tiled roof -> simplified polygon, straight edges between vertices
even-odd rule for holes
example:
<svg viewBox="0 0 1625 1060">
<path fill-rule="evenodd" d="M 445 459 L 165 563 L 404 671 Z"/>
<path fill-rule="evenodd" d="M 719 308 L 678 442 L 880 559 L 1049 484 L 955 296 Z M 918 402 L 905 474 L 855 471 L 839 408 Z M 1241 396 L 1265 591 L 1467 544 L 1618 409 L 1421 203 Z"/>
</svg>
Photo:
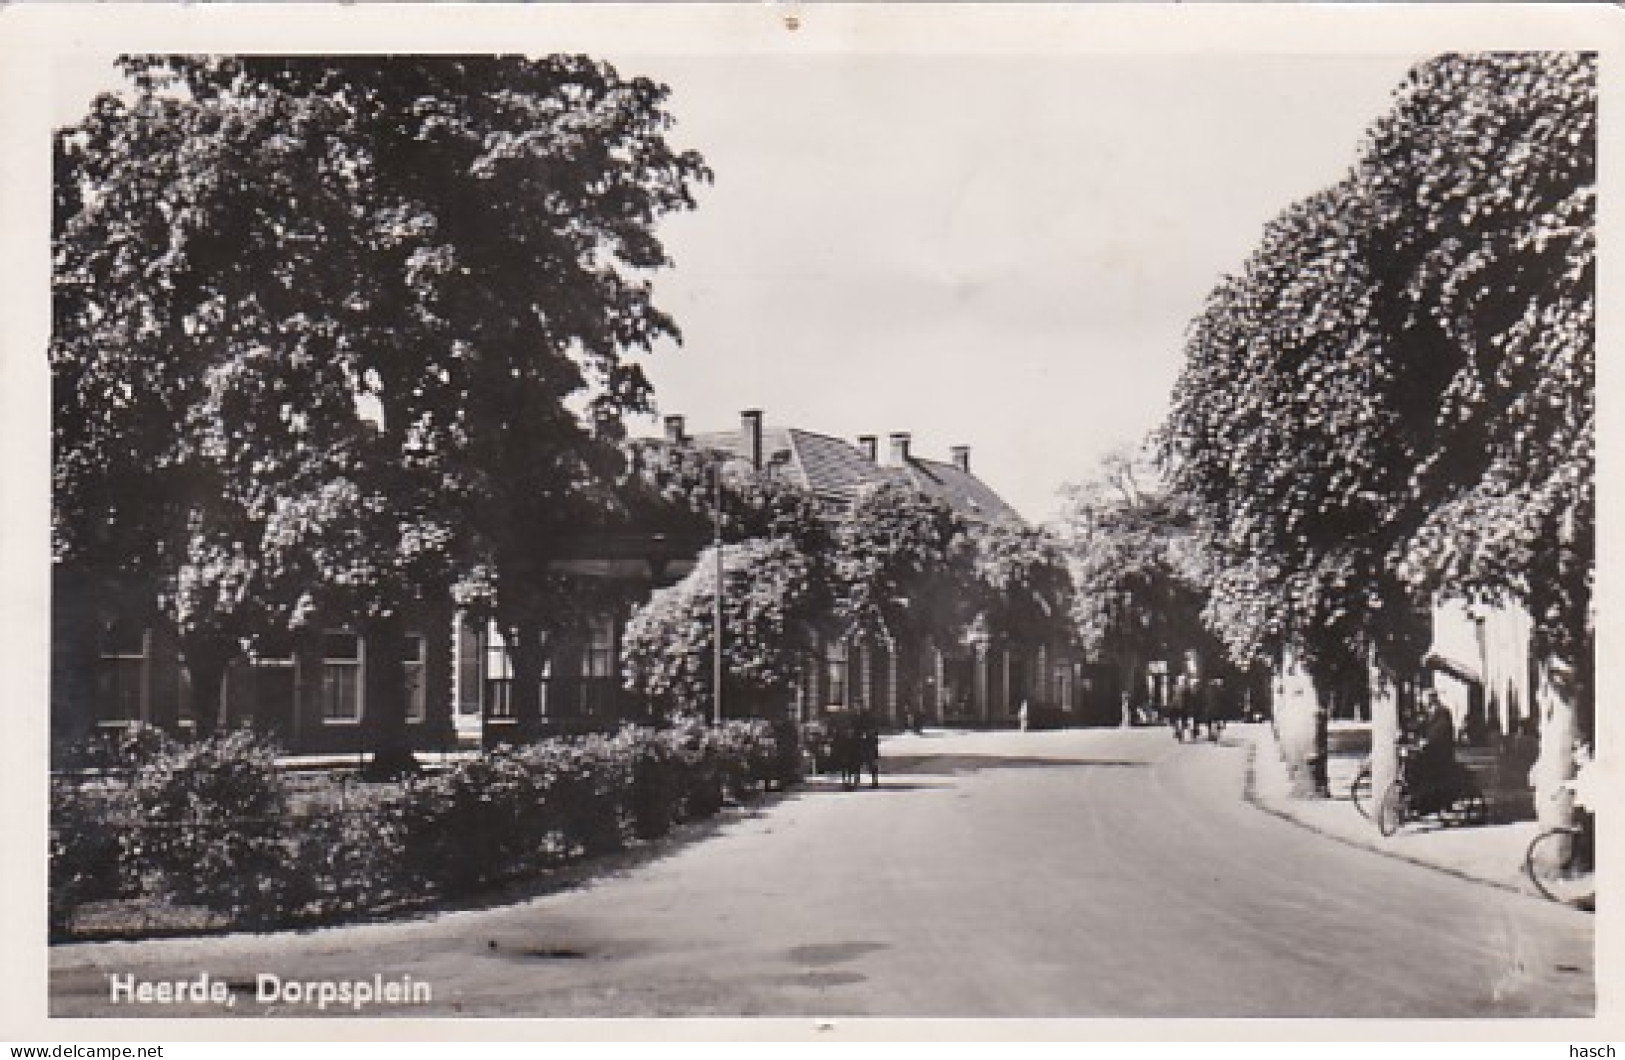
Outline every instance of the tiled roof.
<svg viewBox="0 0 1625 1060">
<path fill-rule="evenodd" d="M 762 427 L 762 457 L 765 464 L 778 463 L 790 480 L 814 493 L 820 500 L 843 506 L 851 504 L 865 488 L 899 480 L 928 495 L 939 498 L 964 517 L 978 522 L 1019 521 L 1022 517 L 979 478 L 951 463 L 910 457 L 906 466 L 882 465 L 870 460 L 856 444 L 838 438 L 796 428 Z M 750 456 L 742 429 L 692 435 L 688 443 L 699 448 L 718 450 L 742 457 Z"/>
<path fill-rule="evenodd" d="M 967 518 L 988 522 L 1021 521 L 1021 516 L 990 488 L 972 473 L 962 470 L 954 464 L 910 457 L 907 470 L 908 478 L 916 489 L 941 499 Z"/>
</svg>

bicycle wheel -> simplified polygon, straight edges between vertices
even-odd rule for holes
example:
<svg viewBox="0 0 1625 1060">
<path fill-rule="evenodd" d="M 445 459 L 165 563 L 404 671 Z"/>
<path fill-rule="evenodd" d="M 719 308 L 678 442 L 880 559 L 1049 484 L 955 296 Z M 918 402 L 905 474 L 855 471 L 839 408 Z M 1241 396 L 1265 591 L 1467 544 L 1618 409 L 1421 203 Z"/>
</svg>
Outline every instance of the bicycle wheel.
<svg viewBox="0 0 1625 1060">
<path fill-rule="evenodd" d="M 1595 884 L 1592 866 L 1584 863 L 1579 855 L 1582 839 L 1580 830 L 1572 828 L 1558 828 L 1541 833 L 1530 843 L 1525 860 L 1526 873 L 1538 891 L 1549 900 L 1571 905 L 1593 906 L 1595 897 Z"/>
<path fill-rule="evenodd" d="M 1351 784 L 1349 790 L 1349 797 L 1354 806 L 1361 816 L 1370 819 L 1371 815 L 1372 791 L 1372 777 L 1370 764 L 1365 764 L 1360 770 Z"/>
<path fill-rule="evenodd" d="M 1408 796 L 1402 781 L 1396 780 L 1388 789 L 1377 806 L 1376 821 L 1379 831 L 1385 837 L 1393 835 L 1404 822 L 1408 812 Z"/>
</svg>

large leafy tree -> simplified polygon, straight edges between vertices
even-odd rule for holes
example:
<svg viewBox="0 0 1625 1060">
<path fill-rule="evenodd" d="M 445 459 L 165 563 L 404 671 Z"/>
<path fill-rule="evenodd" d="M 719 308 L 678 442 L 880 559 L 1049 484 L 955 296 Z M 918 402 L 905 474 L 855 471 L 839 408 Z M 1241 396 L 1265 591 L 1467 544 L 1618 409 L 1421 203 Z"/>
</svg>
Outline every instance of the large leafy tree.
<svg viewBox="0 0 1625 1060">
<path fill-rule="evenodd" d="M 1107 454 L 1092 478 L 1068 487 L 1059 528 L 1075 587 L 1071 615 L 1081 647 L 1090 655 L 1113 663 L 1121 690 L 1143 688 L 1148 663 L 1155 660 L 1184 660 L 1192 651 L 1212 665 L 1218 662 L 1217 644 L 1201 618 L 1208 596 L 1208 574 L 1188 506 L 1166 487 L 1145 448 L 1124 449 Z"/>
<path fill-rule="evenodd" d="M 925 676 L 923 651 L 928 643 L 943 647 L 960 642 L 986 608 L 988 597 L 977 571 L 977 545 L 971 525 L 944 502 L 898 481 L 866 489 L 836 525 L 831 574 L 835 597 L 828 630 L 832 636 L 883 640 L 896 655 L 900 702 L 919 710 Z M 977 625 L 991 641 L 997 634 L 987 617 Z"/>
<path fill-rule="evenodd" d="M 1413 668 L 1426 634 L 1413 617 L 1430 591 L 1519 602 L 1534 616 L 1540 649 L 1579 675 L 1579 699 L 1589 686 L 1593 537 L 1595 60 L 1582 54 L 1443 56 L 1417 67 L 1398 91 L 1393 110 L 1373 127 L 1350 179 L 1292 207 L 1270 227 L 1243 272 L 1219 285 L 1193 327 L 1164 435 L 1177 483 L 1195 498 L 1222 567 L 1215 594 L 1227 640 L 1238 653 L 1293 646 L 1326 671 L 1371 654 L 1394 676 Z"/>
<path fill-rule="evenodd" d="M 1377 268 L 1377 326 L 1414 366 L 1408 420 L 1418 441 L 1407 489 L 1416 511 L 1396 557 L 1403 573 L 1416 585 L 1483 599 L 1516 599 L 1534 618 L 1540 649 L 1583 674 L 1591 670 L 1594 539 L 1596 58 L 1584 53 L 1533 53 L 1446 57 L 1416 68 L 1398 93 L 1393 110 L 1372 128 L 1358 171 L 1374 202 L 1373 239 L 1386 250 Z"/>
<path fill-rule="evenodd" d="M 1059 541 L 1049 530 L 1011 521 L 972 528 L 971 538 L 974 549 L 972 567 L 982 613 L 992 634 L 1007 643 L 1064 645 L 1072 640 L 1071 610 L 1074 598 L 1071 575 Z"/>
<path fill-rule="evenodd" d="M 970 526 L 943 503 L 899 483 L 874 488 L 832 522 L 807 493 L 768 475 L 722 474 L 724 631 L 725 702 L 763 703 L 782 698 L 802 675 L 807 653 L 821 636 L 882 636 L 906 653 L 930 641 L 942 644 L 959 641 L 969 624 L 980 619 L 992 638 L 1061 641 L 1068 638 L 1072 581 L 1058 547 L 1046 532 L 1018 525 Z M 658 593 L 629 623 L 623 655 L 630 685 L 663 704 L 701 704 L 711 695 L 716 553 L 705 553 L 693 574 L 677 587 Z M 699 512 L 707 503 L 707 458 L 679 453 L 651 465 L 650 477 L 673 510 Z M 899 671 L 904 701 L 912 697 L 919 675 L 906 665 Z"/>
<path fill-rule="evenodd" d="M 729 713 L 771 712 L 781 708 L 801 675 L 805 658 L 828 619 L 832 604 L 832 524 L 815 497 L 771 468 L 755 469 L 725 453 L 647 441 L 629 444 L 625 478 L 619 491 L 621 516 L 630 525 L 666 534 L 674 544 L 706 537 L 721 538 L 701 554 L 693 571 L 678 585 L 659 591 L 633 614 L 623 639 L 623 669 L 628 686 L 662 709 L 707 712 L 713 700 L 718 547 L 722 558 L 724 705 Z"/>
<path fill-rule="evenodd" d="M 338 563 L 312 572 L 367 637 L 375 659 L 400 658 L 405 610 L 449 581 L 451 563 L 482 559 L 496 575 L 495 611 L 512 635 L 520 695 L 540 677 L 537 631 L 551 586 L 545 543 L 612 463 L 621 414 L 648 406 L 648 382 L 624 354 L 677 331 L 652 302 L 649 275 L 667 262 L 653 228 L 661 215 L 692 206 L 691 186 L 709 177 L 700 158 L 667 145 L 666 88 L 582 57 L 516 58 L 137 58 L 123 61 L 133 93 L 99 98 L 86 119 L 59 137 L 56 336 L 57 545 L 64 560 L 150 565 L 174 581 L 193 558 L 228 555 L 262 563 L 265 529 L 274 514 L 280 546 L 308 536 L 324 547 L 291 546 L 287 555 Z M 387 769 L 404 764 L 402 671 L 389 665 L 368 668 L 377 756 Z M 197 550 L 199 512 L 216 513 L 221 482 L 246 477 L 258 497 L 206 525 L 211 544 Z M 304 475 L 310 449 L 341 451 L 341 467 Z M 223 461 L 199 439 L 211 430 L 231 451 Z"/>
<path fill-rule="evenodd" d="M 716 548 L 722 549 L 723 675 L 723 709 L 738 716 L 768 713 L 783 708 L 798 680 L 826 599 L 816 560 L 799 550 L 789 537 L 747 539 L 702 552 L 694 570 L 676 586 L 658 590 L 628 621 L 622 644 L 623 669 L 629 686 L 668 713 L 686 711 L 706 714 L 714 696 L 715 611 L 718 588 Z"/>
<path fill-rule="evenodd" d="M 886 635 L 910 641 L 953 634 L 973 617 L 976 604 L 975 547 L 968 524 L 943 502 L 900 483 L 886 483 L 864 492 L 836 526 L 832 577 L 836 588 L 835 619 L 840 625 L 866 635 Z"/>
<path fill-rule="evenodd" d="M 1292 206 L 1270 226 L 1243 272 L 1219 285 L 1189 332 L 1185 367 L 1163 432 L 1175 486 L 1192 498 L 1222 572 L 1209 617 L 1237 659 L 1266 659 L 1291 644 L 1314 670 L 1334 667 L 1346 657 L 1362 658 L 1374 638 L 1393 652 L 1384 654 L 1395 672 L 1408 672 L 1419 662 L 1415 603 L 1387 561 L 1393 542 L 1405 530 L 1401 519 L 1411 443 L 1400 408 L 1415 391 L 1395 351 L 1372 326 L 1370 204 L 1361 185 L 1345 182 Z"/>
<path fill-rule="evenodd" d="M 1429 369 L 1422 388 L 1433 400 L 1419 410 L 1416 432 L 1424 441 L 1410 475 L 1414 530 L 1395 550 L 1396 567 L 1411 585 L 1479 601 L 1518 603 L 1532 618 L 1540 679 L 1541 758 L 1534 775 L 1539 811 L 1546 824 L 1568 823 L 1574 744 L 1593 740 L 1594 682 L 1595 460 L 1596 56 L 1571 52 L 1446 57 L 1416 68 L 1398 93 L 1393 111 L 1374 127 L 1359 164 L 1376 206 L 1376 238 L 1391 247 L 1379 275 L 1379 327 Z"/>
</svg>

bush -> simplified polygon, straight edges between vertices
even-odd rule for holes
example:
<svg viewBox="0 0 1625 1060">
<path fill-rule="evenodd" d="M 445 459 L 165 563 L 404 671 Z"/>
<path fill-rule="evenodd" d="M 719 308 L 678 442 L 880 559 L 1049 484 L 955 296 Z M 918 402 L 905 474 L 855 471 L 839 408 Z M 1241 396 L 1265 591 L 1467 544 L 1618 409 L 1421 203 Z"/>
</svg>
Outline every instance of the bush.
<svg viewBox="0 0 1625 1060">
<path fill-rule="evenodd" d="M 800 779 L 800 742 L 795 723 L 787 721 L 772 722 L 761 719 L 731 720 L 707 733 L 729 793 L 744 799 L 763 787 L 787 787 Z"/>
<path fill-rule="evenodd" d="M 75 910 L 82 904 L 121 897 L 133 891 L 133 882 L 124 867 L 122 833 L 125 826 L 135 820 L 128 788 L 122 785 L 93 787 L 53 782 L 51 793 L 48 901 L 50 930 L 54 937 L 67 931 Z"/>
<path fill-rule="evenodd" d="M 675 725 L 668 737 L 677 749 L 681 768 L 681 820 L 692 820 L 711 816 L 720 810 L 725 801 L 724 784 L 725 775 L 715 731 L 695 719 Z"/>
<path fill-rule="evenodd" d="M 460 764 L 445 774 L 408 784 L 397 807 L 404 870 L 409 877 L 449 895 L 458 895 L 571 858 L 618 851 L 635 825 L 633 786 L 636 737 L 590 737 L 548 740 L 520 749 L 503 749 Z"/>
<path fill-rule="evenodd" d="M 630 816 L 635 736 L 614 737 L 592 736 L 568 740 L 542 741 L 523 752 L 539 779 L 543 815 L 556 831 L 566 856 L 590 856 L 622 849 Z"/>
<path fill-rule="evenodd" d="M 292 790 L 276 769 L 273 749 L 242 731 L 183 748 L 166 747 L 137 769 L 132 783 L 52 788 L 51 920 L 54 933 L 64 934 L 78 905 L 141 892 L 229 914 L 240 924 L 290 923 L 341 916 L 434 894 L 457 897 L 576 858 L 621 850 L 629 838 L 658 839 L 676 823 L 715 814 L 728 792 L 743 796 L 764 783 L 790 783 L 799 773 L 799 745 L 793 725 L 738 720 L 713 729 L 695 721 L 660 730 L 626 727 L 616 734 L 545 740 L 521 749 L 504 748 L 458 764 L 446 772 L 387 786 L 365 786 L 338 803 L 331 787 L 320 787 L 293 807 Z"/>
<path fill-rule="evenodd" d="M 630 730 L 632 762 L 632 789 L 631 808 L 634 836 L 644 840 L 657 839 L 667 834 L 674 823 L 679 821 L 683 812 L 686 768 L 683 749 L 667 732 L 650 732 L 646 730 Z"/>
<path fill-rule="evenodd" d="M 295 817 L 288 841 L 288 853 L 283 865 L 281 895 L 287 917 L 293 920 L 323 919 L 365 911 L 413 897 L 418 893 L 406 866 L 401 790 L 393 787 L 380 790 L 364 788 L 346 798 L 344 805 L 322 805 Z"/>
<path fill-rule="evenodd" d="M 784 790 L 800 782 L 804 777 L 803 751 L 799 728 L 794 721 L 786 719 L 771 723 L 772 753 L 764 765 L 765 771 L 763 780 L 771 786 Z"/>
<path fill-rule="evenodd" d="M 457 765 L 445 774 L 408 782 L 396 807 L 401 840 L 403 871 L 410 880 L 431 886 L 447 895 L 460 895 L 542 864 L 550 853 L 549 833 L 555 831 L 542 808 L 546 771 L 539 768 L 529 748 L 522 752 L 504 748 Z"/>
<path fill-rule="evenodd" d="M 98 731 L 82 740 L 54 751 L 51 760 L 68 770 L 126 773 L 173 751 L 177 746 L 177 742 L 157 726 L 136 722 Z"/>
<path fill-rule="evenodd" d="M 287 790 L 276 767 L 274 749 L 254 734 L 239 730 L 191 746 L 165 751 L 137 769 L 132 792 L 140 823 L 124 830 L 125 856 L 137 871 L 151 876 L 158 892 L 182 902 L 202 905 L 212 910 L 254 916 L 273 913 L 282 904 L 276 888 L 283 878 L 284 832 L 287 821 Z"/>
</svg>

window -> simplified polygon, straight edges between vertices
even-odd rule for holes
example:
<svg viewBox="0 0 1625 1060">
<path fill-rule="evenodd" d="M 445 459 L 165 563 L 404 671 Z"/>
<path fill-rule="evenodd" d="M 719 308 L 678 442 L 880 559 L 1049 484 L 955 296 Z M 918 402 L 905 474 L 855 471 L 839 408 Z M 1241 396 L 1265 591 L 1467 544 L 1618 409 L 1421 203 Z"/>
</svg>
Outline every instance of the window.
<svg viewBox="0 0 1625 1060">
<path fill-rule="evenodd" d="M 455 668 L 456 686 L 456 708 L 459 715 L 478 715 L 480 711 L 481 661 L 479 636 L 463 622 L 458 622 L 456 632 L 456 656 Z"/>
<path fill-rule="evenodd" d="M 362 678 L 363 648 L 360 636 L 347 632 L 329 632 L 323 637 L 323 662 L 321 695 L 322 717 L 325 724 L 351 724 L 359 722 L 362 716 Z"/>
<path fill-rule="evenodd" d="M 847 665 L 846 650 L 844 644 L 832 647 L 825 659 L 826 697 L 827 704 L 841 706 L 846 705 Z"/>
<path fill-rule="evenodd" d="M 580 677 L 581 711 L 586 715 L 604 714 L 612 710 L 616 675 L 614 641 L 614 622 L 609 616 L 595 616 L 589 620 L 588 637 L 582 653 Z"/>
<path fill-rule="evenodd" d="M 100 655 L 101 663 L 97 677 L 97 689 L 103 721 L 139 721 L 144 719 L 145 684 L 147 648 L 145 630 L 125 624 L 120 624 L 106 630 Z"/>
<path fill-rule="evenodd" d="M 294 727 L 297 698 L 297 669 L 291 638 L 285 635 L 267 635 L 257 638 L 252 647 L 248 672 L 232 681 L 232 713 L 253 717 L 255 724 L 287 732 Z"/>
<path fill-rule="evenodd" d="M 515 716 L 511 695 L 512 671 L 505 644 L 500 634 L 493 630 L 486 635 L 484 649 L 484 679 L 487 716 L 494 718 L 511 718 Z"/>
<path fill-rule="evenodd" d="M 404 681 L 406 698 L 406 720 L 412 723 L 424 722 L 426 715 L 426 638 L 420 634 L 408 634 L 405 639 L 406 648 L 403 660 Z"/>
<path fill-rule="evenodd" d="M 590 678 L 613 678 L 615 674 L 614 627 L 613 620 L 606 616 L 596 616 L 590 621 L 589 638 L 583 658 L 582 676 Z"/>
</svg>

